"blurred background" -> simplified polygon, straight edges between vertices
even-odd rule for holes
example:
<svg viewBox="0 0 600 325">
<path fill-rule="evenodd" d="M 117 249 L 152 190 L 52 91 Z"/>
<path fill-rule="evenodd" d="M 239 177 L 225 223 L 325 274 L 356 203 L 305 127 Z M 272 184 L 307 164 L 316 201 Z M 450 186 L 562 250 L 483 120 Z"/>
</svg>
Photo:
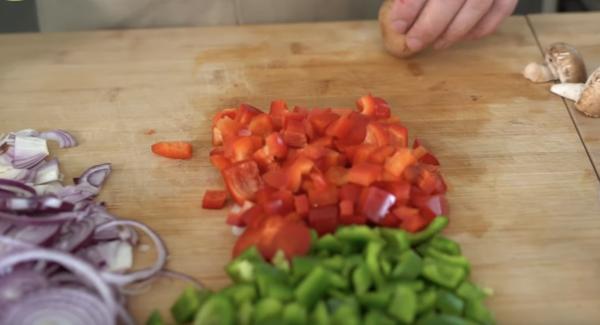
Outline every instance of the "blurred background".
<svg viewBox="0 0 600 325">
<path fill-rule="evenodd" d="M 47 32 L 106 29 L 189 26 L 224 25 L 312 21 L 376 19 L 378 8 L 382 0 L 36 0 L 0 0 L 0 32 Z M 520 0 L 515 13 L 519 15 L 546 12 L 571 12 L 600 10 L 600 1 L 594 0 Z"/>
</svg>

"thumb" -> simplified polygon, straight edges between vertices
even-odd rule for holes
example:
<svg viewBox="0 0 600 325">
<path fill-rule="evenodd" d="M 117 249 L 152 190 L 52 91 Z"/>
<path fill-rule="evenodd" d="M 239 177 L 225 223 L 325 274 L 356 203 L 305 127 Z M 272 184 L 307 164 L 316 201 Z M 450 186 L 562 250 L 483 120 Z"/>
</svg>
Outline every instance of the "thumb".
<svg viewBox="0 0 600 325">
<path fill-rule="evenodd" d="M 388 1 L 393 1 L 390 18 L 392 27 L 397 33 L 401 34 L 405 34 L 415 21 L 419 15 L 424 6 L 427 1 L 425 0 L 385 0 Z"/>
</svg>

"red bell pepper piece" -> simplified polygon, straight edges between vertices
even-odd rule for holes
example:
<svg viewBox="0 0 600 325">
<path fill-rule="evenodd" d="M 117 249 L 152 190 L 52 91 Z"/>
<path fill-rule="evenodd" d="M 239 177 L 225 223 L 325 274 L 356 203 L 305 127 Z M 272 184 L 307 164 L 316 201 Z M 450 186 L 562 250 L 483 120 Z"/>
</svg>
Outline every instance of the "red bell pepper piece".
<svg viewBox="0 0 600 325">
<path fill-rule="evenodd" d="M 365 138 L 364 143 L 368 143 L 373 144 L 379 146 L 385 146 L 390 143 L 389 136 L 390 138 L 388 128 L 384 125 L 380 123 L 374 122 L 370 122 L 367 126 L 366 130 L 366 134 Z"/>
<path fill-rule="evenodd" d="M 313 185 L 307 189 L 308 196 L 311 206 L 315 207 L 316 206 L 325 206 L 335 204 L 337 204 L 339 200 L 339 192 L 337 186 L 333 185 L 327 185 L 323 189 Z"/>
<path fill-rule="evenodd" d="M 368 143 L 364 143 L 357 146 L 354 152 L 352 159 L 353 165 L 356 165 L 368 162 L 371 158 L 374 152 L 378 149 L 377 145 Z"/>
<path fill-rule="evenodd" d="M 405 127 L 398 124 L 388 124 L 387 128 L 389 136 L 389 143 L 392 145 L 399 146 L 405 149 L 408 145 L 408 131 Z"/>
<path fill-rule="evenodd" d="M 229 167 L 223 170 L 222 174 L 227 188 L 231 196 L 238 204 L 242 204 L 246 200 L 252 200 L 255 194 L 263 185 L 256 162 L 249 160 L 236 163 Z"/>
<path fill-rule="evenodd" d="M 169 158 L 174 159 L 190 159 L 192 156 L 192 146 L 190 143 L 181 141 L 171 141 L 169 142 L 159 142 L 152 145 L 151 148 L 152 152 L 158 155 Z"/>
<path fill-rule="evenodd" d="M 356 202 L 359 198 L 362 188 L 358 185 L 350 183 L 348 183 L 341 186 L 339 194 L 340 198 L 340 200 L 347 200 L 352 202 Z"/>
<path fill-rule="evenodd" d="M 374 182 L 378 180 L 382 172 L 382 166 L 369 163 L 362 163 L 355 165 L 349 169 L 347 176 L 349 182 L 350 182 L 364 186 L 368 186 Z"/>
<path fill-rule="evenodd" d="M 314 162 L 307 158 L 302 156 L 298 156 L 291 165 L 286 168 L 288 181 L 288 187 L 293 193 L 297 192 L 300 187 L 302 180 L 302 176 L 308 174 L 314 166 Z"/>
<path fill-rule="evenodd" d="M 270 111 L 269 115 L 270 115 L 272 120 L 274 129 L 279 130 L 283 128 L 283 126 L 286 114 L 289 112 L 286 102 L 282 100 L 275 100 L 271 102 Z"/>
<path fill-rule="evenodd" d="M 354 214 L 354 202 L 349 200 L 343 200 L 339 202 L 340 220 L 347 218 L 345 219 L 352 217 Z"/>
<path fill-rule="evenodd" d="M 253 117 L 248 126 L 249 131 L 254 135 L 265 137 L 272 133 L 273 129 L 273 124 L 271 118 L 268 114 L 260 113 L 262 114 L 257 115 Z"/>
<path fill-rule="evenodd" d="M 227 158 L 225 157 L 223 149 L 219 147 L 220 148 L 216 148 L 212 149 L 209 155 L 210 160 L 212 165 L 220 171 L 230 166 L 231 166 L 232 162 Z"/>
<path fill-rule="evenodd" d="M 337 227 L 338 223 L 338 217 L 339 213 L 337 205 L 331 205 L 327 206 L 324 206 L 312 208 L 309 213 L 308 220 L 310 227 L 316 230 L 319 235 L 321 236 L 325 234 L 334 232 Z"/>
<path fill-rule="evenodd" d="M 284 170 L 280 169 L 274 169 L 268 171 L 262 175 L 263 180 L 265 184 L 272 187 L 276 189 L 285 189 L 288 183 L 287 174 Z"/>
<path fill-rule="evenodd" d="M 383 165 L 387 159 L 393 155 L 396 151 L 395 147 L 390 145 L 386 145 L 378 148 L 372 152 L 368 160 L 370 162 L 377 164 Z"/>
<path fill-rule="evenodd" d="M 227 199 L 227 192 L 222 190 L 207 190 L 204 195 L 202 203 L 202 207 L 205 209 L 220 209 L 224 207 Z"/>
<path fill-rule="evenodd" d="M 374 186 L 369 186 L 371 187 L 364 188 L 361 194 L 359 208 L 359 212 L 373 222 L 377 223 L 388 214 L 389 209 L 395 204 L 396 199 L 394 195 L 386 191 Z"/>
<path fill-rule="evenodd" d="M 385 182 L 380 185 L 380 187 L 393 194 L 396 198 L 396 205 L 405 205 L 409 202 L 410 196 L 411 186 L 409 183 L 402 181 L 395 181 L 393 182 Z"/>
<path fill-rule="evenodd" d="M 414 164 L 416 160 L 409 149 L 400 148 L 395 154 L 387 159 L 384 166 L 385 170 L 396 177 L 400 177 L 404 171 L 407 167 Z"/>
<path fill-rule="evenodd" d="M 288 152 L 288 149 L 283 139 L 279 133 L 272 133 L 265 138 L 266 153 L 271 156 L 281 159 L 285 158 Z"/>
<path fill-rule="evenodd" d="M 339 186 L 341 186 L 347 183 L 347 170 L 343 167 L 337 166 L 333 166 L 329 168 L 328 168 L 326 174 L 325 172 L 325 177 L 328 183 L 333 184 Z"/>
<path fill-rule="evenodd" d="M 326 110 L 324 111 L 315 109 L 309 114 L 308 119 L 317 135 L 324 135 L 326 130 L 328 126 L 341 117 L 330 110 Z"/>
<path fill-rule="evenodd" d="M 305 129 L 303 120 L 295 118 L 288 117 L 286 120 L 286 125 L 282 133 L 283 139 L 286 144 L 291 147 L 300 148 L 304 147 L 307 144 L 308 140 Z"/>
<path fill-rule="evenodd" d="M 247 126 L 254 117 L 258 115 L 263 113 L 263 112 L 256 108 L 250 105 L 242 103 L 238 109 L 235 120 L 241 125 L 243 126 Z"/>
<path fill-rule="evenodd" d="M 294 196 L 294 205 L 296 213 L 303 218 L 307 218 L 310 208 L 309 201 L 307 195 L 303 194 L 299 195 Z"/>
</svg>

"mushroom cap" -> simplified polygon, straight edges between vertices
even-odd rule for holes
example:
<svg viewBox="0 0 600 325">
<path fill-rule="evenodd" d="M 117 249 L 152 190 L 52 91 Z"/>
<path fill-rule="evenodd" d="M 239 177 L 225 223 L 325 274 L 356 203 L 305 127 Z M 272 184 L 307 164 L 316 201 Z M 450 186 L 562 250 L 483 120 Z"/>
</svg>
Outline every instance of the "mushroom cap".
<svg viewBox="0 0 600 325">
<path fill-rule="evenodd" d="M 584 88 L 579 99 L 575 104 L 575 107 L 580 111 L 586 115 L 592 117 L 600 117 L 600 67 L 593 72 L 587 80 Z"/>
<path fill-rule="evenodd" d="M 406 36 L 395 31 L 392 25 L 391 14 L 393 4 L 393 0 L 385 0 L 380 7 L 378 19 L 385 49 L 392 55 L 400 57 L 407 57 L 414 54 L 406 45 Z"/>
<path fill-rule="evenodd" d="M 585 65 L 581 55 L 572 45 L 560 42 L 551 44 L 545 51 L 545 61 L 549 67 L 562 83 L 584 83 L 587 75 Z"/>
</svg>

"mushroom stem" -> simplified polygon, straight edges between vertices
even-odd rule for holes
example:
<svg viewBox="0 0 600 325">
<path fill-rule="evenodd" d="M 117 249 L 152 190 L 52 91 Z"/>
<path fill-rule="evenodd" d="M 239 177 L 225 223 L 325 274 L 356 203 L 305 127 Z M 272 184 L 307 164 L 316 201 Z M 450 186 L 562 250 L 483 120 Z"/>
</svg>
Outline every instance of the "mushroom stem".
<svg viewBox="0 0 600 325">
<path fill-rule="evenodd" d="M 582 83 L 562 83 L 560 84 L 556 84 L 551 87 L 550 91 L 555 94 L 567 99 L 577 102 L 581 97 L 581 95 L 586 85 Z"/>
<path fill-rule="evenodd" d="M 556 74 L 545 64 L 541 64 L 534 62 L 528 64 L 525 68 L 523 72 L 523 76 L 533 82 L 539 83 L 551 81 L 557 79 Z"/>
</svg>

